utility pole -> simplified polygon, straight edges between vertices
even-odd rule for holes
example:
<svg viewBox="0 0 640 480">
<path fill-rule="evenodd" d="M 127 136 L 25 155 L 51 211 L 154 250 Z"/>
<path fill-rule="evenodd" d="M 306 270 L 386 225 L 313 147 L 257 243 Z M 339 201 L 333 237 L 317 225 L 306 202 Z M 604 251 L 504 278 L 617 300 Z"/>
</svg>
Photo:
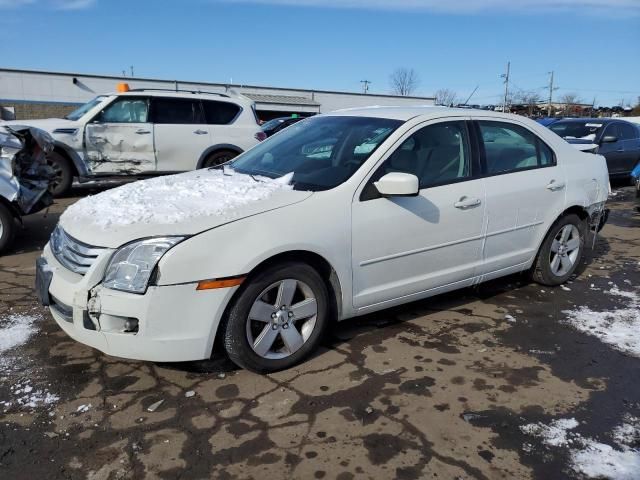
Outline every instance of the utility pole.
<svg viewBox="0 0 640 480">
<path fill-rule="evenodd" d="M 553 88 L 554 80 L 554 73 L 552 70 L 550 73 L 549 93 L 548 106 L 547 113 L 549 117 L 551 117 L 552 111 L 552 99 L 554 87 Z"/>
<path fill-rule="evenodd" d="M 368 80 L 362 80 L 359 82 L 363 84 L 363 93 L 366 94 L 367 94 L 369 90 L 369 86 L 372 82 Z"/>
<path fill-rule="evenodd" d="M 132 66 L 130 66 L 131 77 L 134 77 L 134 67 Z"/>
<path fill-rule="evenodd" d="M 510 70 L 510 60 L 507 64 L 507 69 L 505 74 L 501 75 L 502 78 L 504 78 L 505 87 L 504 100 L 502 112 L 506 113 L 507 104 L 508 100 L 508 90 L 509 86 Z"/>
</svg>

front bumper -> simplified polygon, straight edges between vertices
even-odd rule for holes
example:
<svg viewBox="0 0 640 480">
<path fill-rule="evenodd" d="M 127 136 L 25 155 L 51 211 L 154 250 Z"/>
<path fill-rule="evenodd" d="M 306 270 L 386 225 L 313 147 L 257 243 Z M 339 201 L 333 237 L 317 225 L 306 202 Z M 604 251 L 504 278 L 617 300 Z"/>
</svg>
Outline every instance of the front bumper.
<svg viewBox="0 0 640 480">
<path fill-rule="evenodd" d="M 42 257 L 46 263 L 44 270 L 52 276 L 47 291 L 39 295 L 43 304 L 48 300 L 51 314 L 60 327 L 72 338 L 109 355 L 137 360 L 171 362 L 200 360 L 211 357 L 215 335 L 226 305 L 236 288 L 196 291 L 196 283 L 167 286 L 150 286 L 144 296 L 106 289 L 99 285 L 111 252 L 105 252 L 84 276 L 69 271 L 57 261 L 47 244 Z M 125 325 L 127 321 L 137 320 L 137 331 L 127 331 Z"/>
</svg>

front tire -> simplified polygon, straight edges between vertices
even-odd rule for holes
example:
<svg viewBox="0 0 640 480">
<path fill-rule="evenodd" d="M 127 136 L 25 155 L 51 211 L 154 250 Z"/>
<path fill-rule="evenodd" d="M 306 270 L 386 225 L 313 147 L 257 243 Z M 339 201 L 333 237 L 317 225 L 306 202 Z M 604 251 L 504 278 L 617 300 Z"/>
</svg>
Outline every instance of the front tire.
<svg viewBox="0 0 640 480">
<path fill-rule="evenodd" d="M 8 248 L 11 243 L 13 239 L 15 234 L 16 226 L 14 217 L 11 212 L 4 204 L 0 203 L 0 254 L 4 252 Z"/>
<path fill-rule="evenodd" d="M 587 228 L 584 220 L 574 214 L 568 214 L 558 219 L 551 228 L 540 249 L 533 270 L 533 279 L 538 283 L 548 286 L 556 286 L 565 282 L 574 274 L 582 259 Z"/>
<path fill-rule="evenodd" d="M 271 267 L 259 273 L 246 284 L 230 310 L 224 332 L 224 345 L 229 358 L 238 366 L 257 373 L 268 373 L 290 368 L 309 356 L 317 347 L 321 340 L 329 320 L 329 304 L 327 287 L 317 271 L 305 263 L 289 262 Z"/>
<path fill-rule="evenodd" d="M 73 172 L 72 167 L 68 159 L 54 150 L 47 155 L 47 163 L 54 170 L 55 176 L 50 184 L 49 191 L 55 197 L 59 197 L 67 193 L 71 187 L 73 179 Z"/>
</svg>

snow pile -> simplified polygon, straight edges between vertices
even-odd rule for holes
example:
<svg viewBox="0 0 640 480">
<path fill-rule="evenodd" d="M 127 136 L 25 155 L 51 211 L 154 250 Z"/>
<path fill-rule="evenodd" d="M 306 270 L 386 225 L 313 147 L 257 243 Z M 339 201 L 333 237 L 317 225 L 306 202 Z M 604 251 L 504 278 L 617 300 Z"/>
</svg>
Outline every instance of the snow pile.
<svg viewBox="0 0 640 480">
<path fill-rule="evenodd" d="M 567 445 L 567 431 L 576 428 L 579 424 L 575 419 L 571 418 L 572 419 L 561 419 L 553 421 L 550 425 L 546 425 L 540 422 L 530 424 L 520 427 L 521 431 L 526 434 L 542 439 L 543 443 L 548 446 L 553 446 L 555 447 Z"/>
<path fill-rule="evenodd" d="M 14 398 L 0 401 L 0 405 L 4 406 L 6 412 L 9 407 L 14 406 L 25 408 L 34 408 L 42 406 L 52 406 L 59 400 L 58 396 L 50 392 L 45 388 L 38 388 L 31 385 L 31 381 L 27 379 L 11 386 L 11 393 Z"/>
<path fill-rule="evenodd" d="M 205 169 L 177 175 L 166 176 L 128 184 L 80 200 L 66 210 L 60 218 L 94 225 L 103 229 L 140 223 L 149 224 L 174 224 L 194 217 L 223 215 L 228 218 L 233 218 L 234 210 L 244 205 L 266 199 L 278 191 L 292 188 L 289 184 L 292 174 L 276 179 L 239 174 L 227 169 L 225 171 Z"/>
<path fill-rule="evenodd" d="M 596 337 L 620 351 L 640 358 L 640 296 L 634 292 L 621 291 L 615 286 L 606 293 L 627 299 L 629 303 L 625 308 L 613 309 L 609 311 L 597 312 L 583 306 L 577 309 L 563 312 L 568 316 L 566 321 L 579 331 Z"/>
<path fill-rule="evenodd" d="M 0 356 L 7 351 L 25 343 L 32 334 L 36 332 L 35 321 L 39 319 L 39 316 L 24 314 L 10 314 L 5 317 L 0 317 Z"/>
<path fill-rule="evenodd" d="M 629 447 L 637 442 L 640 432 L 640 422 L 634 417 L 627 416 L 622 424 L 616 427 L 611 434 L 618 448 L 605 444 L 569 431 L 576 428 L 579 424 L 575 419 L 561 419 L 553 421 L 549 426 L 539 422 L 526 425 L 520 427 L 521 431 L 528 435 L 542 439 L 542 443 L 548 447 L 560 447 L 569 446 L 570 466 L 576 473 L 580 473 L 588 478 L 604 478 L 614 480 L 637 480 L 640 476 L 640 451 Z"/>
</svg>

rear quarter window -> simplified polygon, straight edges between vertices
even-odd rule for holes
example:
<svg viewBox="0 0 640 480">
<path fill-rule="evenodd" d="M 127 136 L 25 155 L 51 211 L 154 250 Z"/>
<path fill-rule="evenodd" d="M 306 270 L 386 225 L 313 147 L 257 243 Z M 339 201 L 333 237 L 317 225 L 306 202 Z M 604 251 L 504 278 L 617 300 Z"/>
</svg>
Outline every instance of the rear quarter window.
<svg viewBox="0 0 640 480">
<path fill-rule="evenodd" d="M 204 100 L 203 102 L 206 123 L 212 125 L 227 125 L 233 123 L 240 111 L 240 107 L 234 103 L 208 100 Z"/>
<path fill-rule="evenodd" d="M 518 125 L 504 122 L 477 121 L 485 154 L 485 168 L 488 175 L 504 174 L 518 171 L 555 165 L 555 158 L 552 150 L 538 137 L 532 132 L 525 128 Z"/>
</svg>

